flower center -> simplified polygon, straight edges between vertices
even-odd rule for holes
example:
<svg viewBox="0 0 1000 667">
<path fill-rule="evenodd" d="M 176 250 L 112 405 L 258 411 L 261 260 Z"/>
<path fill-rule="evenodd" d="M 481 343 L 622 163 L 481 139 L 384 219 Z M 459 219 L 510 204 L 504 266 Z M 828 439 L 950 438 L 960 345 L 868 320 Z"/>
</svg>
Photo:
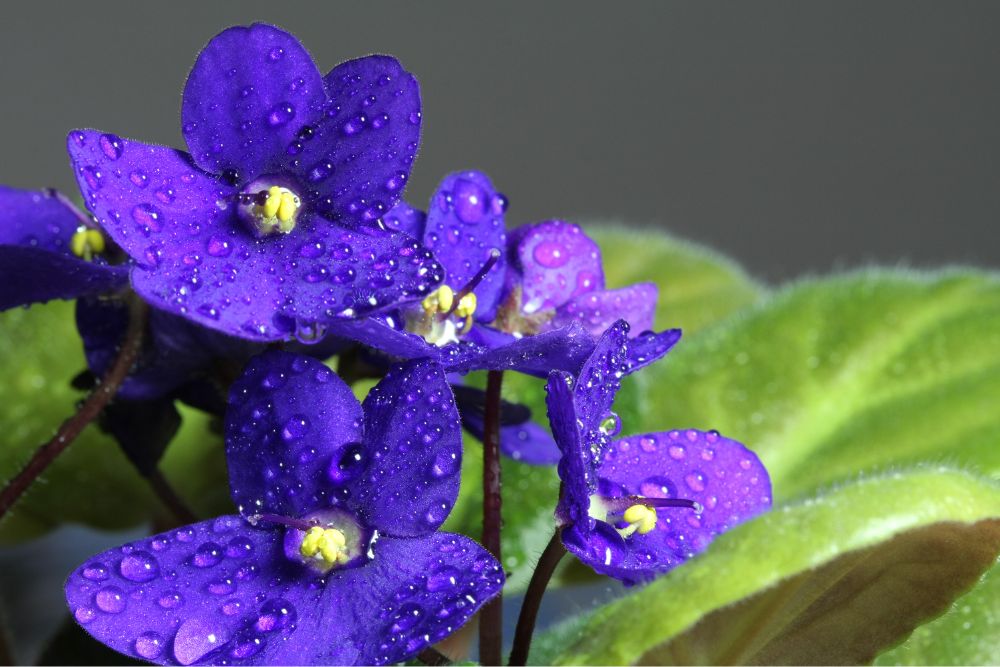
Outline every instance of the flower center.
<svg viewBox="0 0 1000 667">
<path fill-rule="evenodd" d="M 693 509 L 698 515 L 704 510 L 700 504 L 690 499 L 672 498 L 651 498 L 640 496 L 610 497 L 592 494 L 588 511 L 590 517 L 613 525 L 624 522 L 627 526 L 615 528 L 623 538 L 628 538 L 637 533 L 641 535 L 648 534 L 656 528 L 658 518 L 656 509 L 669 507 Z"/>
<path fill-rule="evenodd" d="M 302 199 L 291 189 L 265 177 L 249 183 L 245 191 L 238 196 L 240 216 L 257 237 L 289 233 L 295 228 L 298 215 L 302 205 Z"/>
<path fill-rule="evenodd" d="M 334 569 L 350 568 L 363 564 L 375 556 L 372 547 L 377 538 L 377 532 L 366 528 L 353 514 L 338 508 L 328 508 L 310 513 L 300 518 L 263 514 L 247 517 L 252 526 L 263 522 L 285 526 L 283 549 L 286 557 L 310 568 L 320 574 L 325 574 Z"/>
<path fill-rule="evenodd" d="M 104 238 L 100 231 L 83 226 L 79 226 L 71 238 L 70 243 L 70 248 L 74 255 L 90 262 L 94 256 L 103 253 L 106 246 Z"/>
<path fill-rule="evenodd" d="M 315 525 L 307 532 L 300 545 L 299 550 L 301 555 L 306 558 L 311 558 L 318 561 L 320 567 L 328 570 L 338 565 L 342 565 L 350 560 L 346 546 L 346 538 L 343 532 L 335 528 L 323 528 Z"/>
</svg>

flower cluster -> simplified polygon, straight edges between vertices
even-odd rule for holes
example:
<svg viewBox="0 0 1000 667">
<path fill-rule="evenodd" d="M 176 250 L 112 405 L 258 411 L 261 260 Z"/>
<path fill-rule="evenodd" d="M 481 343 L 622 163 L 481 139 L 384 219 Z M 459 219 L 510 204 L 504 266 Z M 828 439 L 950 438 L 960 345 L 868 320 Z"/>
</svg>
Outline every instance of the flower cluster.
<svg viewBox="0 0 1000 667">
<path fill-rule="evenodd" d="M 57 299 L 77 299 L 77 323 L 92 374 L 102 375 L 117 363 L 135 302 L 149 309 L 137 362 L 129 365 L 115 400 L 140 414 L 172 409 L 175 399 L 222 417 L 233 512 L 123 545 L 88 559 L 66 579 L 66 600 L 75 619 L 92 637 L 131 657 L 164 664 L 388 664 L 408 660 L 454 632 L 503 590 L 505 576 L 498 555 L 463 535 L 439 531 L 457 502 L 463 455 L 462 428 L 523 463 L 557 466 L 562 488 L 552 527 L 567 550 L 596 572 L 633 585 L 664 573 L 705 549 L 714 536 L 770 507 L 768 474 L 751 450 L 713 431 L 676 430 L 623 437 L 612 404 L 623 378 L 662 358 L 680 339 L 679 329 L 653 331 L 658 288 L 652 282 L 607 288 L 599 246 L 577 225 L 559 219 L 506 227 L 508 200 L 481 171 L 447 174 L 423 211 L 400 199 L 419 145 L 422 118 L 418 82 L 391 56 L 370 56 L 340 64 L 323 77 L 297 39 L 274 26 L 257 24 L 222 31 L 199 54 L 184 89 L 180 122 L 189 153 L 87 129 L 69 133 L 69 154 L 88 216 L 57 192 L 0 191 L 0 309 Z M 473 371 L 526 373 L 547 380 L 548 426 L 531 420 L 530 410 L 464 384 L 463 375 Z M 362 377 L 379 378 L 360 404 L 350 384 Z M 323 361 L 339 354 L 338 375 Z"/>
</svg>

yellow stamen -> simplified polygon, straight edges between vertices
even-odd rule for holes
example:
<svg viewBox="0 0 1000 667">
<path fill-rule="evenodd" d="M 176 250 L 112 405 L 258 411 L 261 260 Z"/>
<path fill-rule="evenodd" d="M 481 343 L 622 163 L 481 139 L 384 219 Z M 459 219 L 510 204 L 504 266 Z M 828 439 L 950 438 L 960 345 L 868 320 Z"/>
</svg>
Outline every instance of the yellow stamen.
<svg viewBox="0 0 1000 667">
<path fill-rule="evenodd" d="M 90 262 L 94 255 L 104 252 L 106 246 L 104 238 L 100 231 L 84 227 L 79 227 L 71 238 L 70 243 L 70 248 L 73 254 Z"/>
<path fill-rule="evenodd" d="M 474 314 L 477 307 L 477 299 L 474 293 L 470 292 L 462 297 L 455 311 L 456 315 L 463 318 L 469 318 Z"/>
<path fill-rule="evenodd" d="M 286 190 L 281 193 L 279 205 L 277 211 L 277 216 L 280 222 L 287 223 L 292 220 L 299 207 L 299 200 L 294 194 Z"/>
<path fill-rule="evenodd" d="M 647 534 L 655 529 L 657 521 L 656 509 L 640 504 L 636 504 L 627 508 L 624 513 L 623 519 L 630 525 L 623 529 L 619 529 L 619 533 L 626 538 L 637 532 L 640 534 Z"/>
<path fill-rule="evenodd" d="M 277 186 L 271 186 L 268 191 L 268 195 L 262 208 L 263 215 L 268 218 L 275 218 L 278 211 L 282 200 L 281 192 L 281 188 Z"/>
<path fill-rule="evenodd" d="M 300 546 L 300 552 L 303 557 L 317 560 L 327 569 L 347 563 L 350 559 L 346 549 L 346 537 L 341 531 L 334 528 L 323 528 L 315 525 L 306 534 Z"/>
<path fill-rule="evenodd" d="M 259 235 L 267 235 L 277 233 L 289 233 L 294 229 L 298 213 L 301 206 L 301 201 L 295 193 L 284 187 L 273 185 L 268 188 L 266 198 L 262 204 L 251 204 L 250 212 L 255 230 Z"/>
<path fill-rule="evenodd" d="M 451 309 L 454 299 L 454 291 L 447 285 L 443 285 L 423 299 L 421 304 L 424 310 L 429 314 L 446 313 Z"/>
</svg>

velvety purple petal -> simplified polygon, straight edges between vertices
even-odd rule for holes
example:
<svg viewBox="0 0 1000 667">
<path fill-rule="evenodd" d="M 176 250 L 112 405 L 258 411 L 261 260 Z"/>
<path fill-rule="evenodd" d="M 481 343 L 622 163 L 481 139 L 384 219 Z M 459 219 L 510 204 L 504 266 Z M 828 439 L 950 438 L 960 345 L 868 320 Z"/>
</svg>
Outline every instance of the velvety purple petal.
<svg viewBox="0 0 1000 667">
<path fill-rule="evenodd" d="M 652 329 L 658 297 L 658 289 L 655 283 L 638 283 L 624 288 L 613 290 L 597 290 L 575 295 L 557 309 L 551 325 L 555 327 L 564 326 L 570 322 L 576 321 L 583 325 L 593 336 L 597 337 L 618 320 L 623 319 L 629 323 L 633 336 Z"/>
<path fill-rule="evenodd" d="M 300 640 L 313 645 L 316 637 L 300 629 L 296 632 L 296 618 L 305 619 L 314 609 L 317 592 L 300 583 L 302 567 L 289 561 L 282 552 L 282 529 L 254 529 L 237 516 L 224 516 L 137 541 L 92 557 L 66 579 L 65 590 L 69 611 L 86 632 L 112 648 L 131 657 L 161 664 L 189 664 L 219 661 L 205 657 L 221 648 L 234 654 L 250 654 L 244 630 L 251 629 L 261 644 L 255 650 Z"/>
<path fill-rule="evenodd" d="M 240 182 L 245 183 L 260 175 L 275 171 L 286 157 L 288 148 L 297 138 L 302 126 L 316 124 L 327 97 L 321 76 L 310 56 L 295 37 L 273 26 L 258 23 L 248 27 L 240 26 L 231 27 L 214 37 L 199 54 L 184 87 L 182 110 L 183 133 L 189 149 L 198 165 L 207 171 L 218 174 L 228 170 L 236 170 Z"/>
<path fill-rule="evenodd" d="M 329 585 L 325 597 L 332 604 L 347 604 L 355 614 L 353 644 L 361 648 L 355 664 L 383 665 L 404 662 L 425 648 L 452 634 L 468 621 L 483 604 L 498 594 L 504 583 L 504 574 L 497 561 L 481 546 L 465 536 L 447 533 L 435 533 L 426 537 L 408 539 L 382 538 L 375 544 L 375 558 L 364 567 L 344 572 L 344 582 L 334 581 L 344 593 L 336 597 Z M 299 659 L 297 663 L 320 664 Z"/>
<path fill-rule="evenodd" d="M 423 337 L 392 326 L 386 321 L 384 316 L 374 315 L 364 318 L 349 320 L 333 320 L 327 326 L 327 330 L 330 335 L 339 336 L 362 344 L 396 358 L 409 359 L 426 358 L 439 359 L 441 352 L 439 348 L 428 343 Z"/>
<path fill-rule="evenodd" d="M 559 307 L 575 296 L 605 288 L 600 249 L 597 244 L 584 233 L 578 225 L 560 220 L 551 220 L 520 228 L 519 233 L 520 240 L 516 248 L 515 270 L 521 278 L 522 298 L 522 310 L 528 314 Z"/>
<path fill-rule="evenodd" d="M 204 255 L 225 251 L 222 247 L 208 246 L 207 242 L 211 237 L 221 243 L 238 228 L 233 201 L 235 190 L 197 168 L 188 154 L 163 146 L 149 145 L 93 130 L 77 130 L 69 134 L 67 148 L 84 201 L 101 226 L 127 254 L 144 267 L 155 268 L 165 260 L 187 258 L 189 263 L 197 264 Z"/>
<path fill-rule="evenodd" d="M 532 465 L 555 465 L 560 459 L 561 453 L 552 436 L 546 428 L 534 422 L 530 421 L 519 425 L 502 427 L 500 434 L 500 448 L 503 453 L 515 460 Z"/>
<path fill-rule="evenodd" d="M 0 245 L 0 311 L 16 306 L 43 302 L 55 299 L 72 299 L 83 296 L 113 292 L 126 286 L 128 282 L 128 268 L 90 262 L 57 252 L 28 246 Z"/>
<path fill-rule="evenodd" d="M 360 230 L 352 232 L 314 216 L 303 216 L 292 234 L 257 241 L 237 232 L 222 236 L 211 234 L 191 239 L 191 252 L 163 260 L 154 270 L 136 270 L 132 277 L 136 290 L 152 302 L 207 326 L 244 338 L 266 341 L 318 335 L 327 323 L 358 316 L 401 301 L 417 299 L 431 291 L 443 279 L 440 267 L 429 251 L 404 234 Z M 198 256 L 196 263 L 189 260 L 192 253 Z"/>
<path fill-rule="evenodd" d="M 657 508 L 657 528 L 645 535 L 635 534 L 623 540 L 624 549 L 614 548 L 614 538 L 606 533 L 592 537 L 578 532 L 586 540 L 573 544 L 574 553 L 597 571 L 626 581 L 637 582 L 668 570 L 701 551 L 719 534 L 769 508 L 772 498 L 768 473 L 756 455 L 738 442 L 725 438 L 714 432 L 692 430 L 641 434 L 616 441 L 599 470 L 601 488 L 614 490 L 613 496 L 636 495 L 652 498 L 682 498 L 696 501 L 704 508 L 700 514 L 685 508 Z M 610 561 L 607 557 L 609 546 L 612 554 Z"/>
<path fill-rule="evenodd" d="M 602 428 L 602 422 L 610 417 L 614 399 L 620 387 L 622 379 L 628 371 L 628 324 L 620 320 L 609 328 L 597 342 L 591 354 L 580 368 L 574 388 L 574 399 L 582 437 L 596 451 L 603 452 L 613 434 Z"/>
<path fill-rule="evenodd" d="M 366 453 L 368 469 L 363 479 L 354 486 L 350 502 L 373 528 L 392 536 L 417 536 L 427 534 L 441 525 L 451 511 L 458 494 L 461 469 L 462 444 L 459 416 L 451 389 L 441 366 L 428 362 L 413 362 L 392 367 L 385 377 L 370 391 L 363 404 Z"/>
<path fill-rule="evenodd" d="M 390 229 L 396 230 L 418 239 L 423 237 L 427 215 L 419 209 L 413 207 L 401 200 L 383 217 L 384 224 Z"/>
<path fill-rule="evenodd" d="M 374 55 L 341 63 L 323 78 L 330 100 L 320 121 L 306 139 L 292 145 L 288 165 L 306 187 L 306 198 L 325 216 L 337 222 L 374 226 L 400 199 L 418 148 L 421 122 L 419 87 L 415 78 L 392 56 Z"/>
<path fill-rule="evenodd" d="M 85 214 L 75 209 L 65 197 L 53 190 L 22 190 L 0 185 L 0 245 L 11 245 L 28 247 L 55 252 L 71 256 L 70 241 L 79 226 L 92 224 Z"/>
<path fill-rule="evenodd" d="M 657 333 L 648 331 L 631 339 L 628 344 L 627 355 L 627 374 L 633 373 L 655 362 L 664 356 L 680 341 L 682 333 L 680 329 L 672 329 Z"/>
<path fill-rule="evenodd" d="M 587 514 L 590 492 L 597 486 L 594 475 L 593 454 L 582 438 L 577 422 L 577 415 L 574 403 L 573 378 L 569 373 L 554 370 L 549 376 L 546 387 L 546 402 L 549 422 L 553 437 L 562 453 L 558 463 L 558 473 L 562 482 L 562 490 L 556 512 L 557 517 L 563 525 L 589 521 Z"/>
<path fill-rule="evenodd" d="M 492 349 L 486 349 L 466 343 L 466 347 L 450 346 L 445 348 L 446 357 L 442 361 L 449 370 L 462 373 L 474 370 L 512 370 L 545 378 L 552 369 L 576 371 L 594 348 L 593 338 L 576 324 L 571 326 L 517 339 L 507 345 Z"/>
<path fill-rule="evenodd" d="M 506 199 L 496 191 L 488 177 L 483 172 L 467 171 L 448 174 L 440 184 L 429 204 L 423 241 L 433 252 L 445 269 L 447 284 L 457 291 L 465 286 L 488 260 L 493 249 L 501 251 L 500 259 L 486 275 L 474 290 L 478 303 L 475 316 L 477 321 L 490 322 L 495 318 L 506 271 L 506 235 L 504 219 Z"/>
<path fill-rule="evenodd" d="M 226 416 L 226 450 L 233 501 L 244 515 L 267 513 L 296 517 L 333 504 L 340 495 L 333 483 L 356 478 L 364 471 L 357 458 L 363 456 L 361 408 L 349 387 L 332 371 L 320 362 L 305 356 L 278 351 L 269 351 L 252 359 L 230 391 L 230 408 Z"/>
</svg>

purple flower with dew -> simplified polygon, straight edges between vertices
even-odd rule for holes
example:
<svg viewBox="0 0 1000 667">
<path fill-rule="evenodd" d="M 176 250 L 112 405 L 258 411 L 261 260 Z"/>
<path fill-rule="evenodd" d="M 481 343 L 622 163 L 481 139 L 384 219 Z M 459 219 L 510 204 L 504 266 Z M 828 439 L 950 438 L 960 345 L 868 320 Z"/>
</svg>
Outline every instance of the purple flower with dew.
<svg viewBox="0 0 1000 667">
<path fill-rule="evenodd" d="M 547 383 L 547 402 L 553 434 L 562 454 L 558 468 L 563 488 L 555 516 L 562 526 L 562 541 L 567 550 L 599 573 L 611 576 L 631 585 L 672 569 L 704 549 L 715 536 L 771 507 L 770 476 L 755 454 L 739 443 L 711 431 L 690 430 L 649 433 L 613 439 L 621 429 L 621 422 L 610 409 L 627 367 L 628 325 L 622 320 L 609 328 L 577 376 L 554 370 Z"/>
<path fill-rule="evenodd" d="M 0 186 L 0 310 L 56 299 L 67 299 L 116 291 L 128 285 L 128 271 L 127 267 L 110 265 L 106 258 L 109 248 L 105 238 L 88 217 L 77 209 L 62 195 L 54 190 L 30 191 Z"/>
<path fill-rule="evenodd" d="M 356 340 L 396 358 L 434 358 L 451 371 L 463 373 L 472 370 L 515 370 L 544 377 L 554 368 L 575 373 L 592 350 L 594 341 L 610 324 L 621 318 L 631 321 L 638 334 L 630 350 L 631 363 L 637 370 L 664 355 L 680 335 L 678 330 L 650 333 L 658 290 L 653 283 L 641 283 L 619 290 L 605 290 L 599 247 L 576 225 L 555 220 L 519 228 L 506 235 L 504 217 L 508 201 L 482 172 L 470 171 L 452 173 L 441 182 L 425 214 L 402 202 L 384 217 L 386 226 L 420 238 L 444 266 L 444 283 L 419 303 L 376 314 L 363 320 L 336 323 L 330 332 Z"/>
<path fill-rule="evenodd" d="M 407 235 L 387 230 L 379 220 L 399 199 L 418 146 L 421 119 L 418 83 L 392 56 L 371 56 L 345 62 L 323 77 L 297 38 L 270 25 L 229 28 L 212 39 L 199 55 L 185 85 L 182 106 L 183 133 L 191 154 L 91 130 L 71 131 L 67 146 L 84 200 L 102 227 L 137 264 L 131 274 L 132 287 L 151 304 L 231 335 L 259 341 L 285 340 L 302 331 L 312 339 L 326 322 L 356 317 L 397 302 L 425 297 L 441 280 L 440 266 L 429 251 Z"/>
<path fill-rule="evenodd" d="M 319 361 L 275 350 L 255 358 L 233 387 L 226 422 L 226 448 L 232 496 L 241 514 L 201 522 L 96 555 L 71 574 L 66 583 L 67 602 L 77 622 L 96 639 L 127 655 L 163 664 L 387 664 L 403 661 L 455 631 L 501 588 L 505 579 L 497 561 L 467 537 L 437 531 L 457 498 L 461 461 L 461 443 L 457 411 L 442 369 L 426 361 L 394 366 L 360 406 L 347 385 Z"/>
</svg>

